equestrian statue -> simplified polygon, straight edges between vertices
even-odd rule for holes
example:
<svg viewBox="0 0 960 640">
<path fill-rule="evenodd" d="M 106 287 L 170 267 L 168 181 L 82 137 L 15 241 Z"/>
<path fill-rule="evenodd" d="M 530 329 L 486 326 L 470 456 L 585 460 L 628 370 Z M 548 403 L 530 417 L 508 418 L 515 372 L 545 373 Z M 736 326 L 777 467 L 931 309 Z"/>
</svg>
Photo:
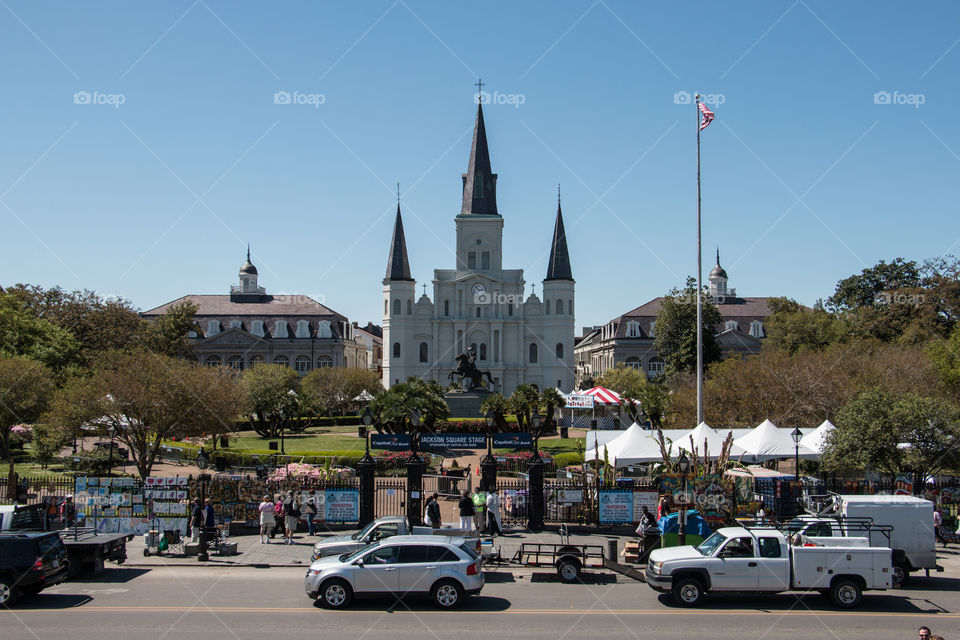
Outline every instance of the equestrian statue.
<svg viewBox="0 0 960 640">
<path fill-rule="evenodd" d="M 472 347 L 467 350 L 467 353 L 463 353 L 456 356 L 457 368 L 449 373 L 448 379 L 452 380 L 455 376 L 459 376 L 460 380 L 459 384 L 462 391 L 469 391 L 475 389 L 481 389 L 487 386 L 482 377 L 486 376 L 492 389 L 494 382 L 489 370 L 481 370 L 476 367 L 476 354 Z"/>
</svg>

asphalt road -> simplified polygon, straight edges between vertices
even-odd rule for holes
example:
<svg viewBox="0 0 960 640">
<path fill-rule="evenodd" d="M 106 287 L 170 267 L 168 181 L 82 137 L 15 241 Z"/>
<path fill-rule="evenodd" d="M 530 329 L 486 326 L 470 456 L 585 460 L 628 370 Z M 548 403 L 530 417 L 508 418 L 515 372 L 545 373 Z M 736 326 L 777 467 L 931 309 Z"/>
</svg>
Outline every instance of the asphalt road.
<svg viewBox="0 0 960 640">
<path fill-rule="evenodd" d="M 820 595 L 740 597 L 712 597 L 704 607 L 693 610 L 680 608 L 645 585 L 616 574 L 602 574 L 582 585 L 559 584 L 552 573 L 490 572 L 482 595 L 469 599 L 463 608 L 450 612 L 437 611 L 425 600 L 397 604 L 389 600 L 356 602 L 348 611 L 332 612 L 314 605 L 302 592 L 304 568 L 224 568 L 180 566 L 149 569 L 109 568 L 101 579 L 61 584 L 32 598 L 23 598 L 13 609 L 0 611 L 0 637 L 4 640 L 105 640 L 113 638 L 158 639 L 335 638 L 458 638 L 598 638 L 810 639 L 914 639 L 918 625 L 924 624 L 947 638 L 960 638 L 960 579 L 939 577 L 915 579 L 909 590 L 867 593 L 862 608 L 852 612 L 836 610 Z"/>
</svg>

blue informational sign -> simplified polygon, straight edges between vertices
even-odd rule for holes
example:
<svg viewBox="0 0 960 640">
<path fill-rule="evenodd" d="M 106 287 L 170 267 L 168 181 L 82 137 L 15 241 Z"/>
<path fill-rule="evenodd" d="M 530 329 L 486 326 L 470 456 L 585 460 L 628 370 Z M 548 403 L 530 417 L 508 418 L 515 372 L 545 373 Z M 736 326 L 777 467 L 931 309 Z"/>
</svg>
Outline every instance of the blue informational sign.
<svg viewBox="0 0 960 640">
<path fill-rule="evenodd" d="M 350 523 L 359 521 L 359 490 L 354 488 L 346 489 L 328 489 L 324 491 L 325 497 L 325 521 L 329 523 Z"/>
<path fill-rule="evenodd" d="M 370 435 L 370 447 L 374 449 L 402 451 L 411 449 L 411 440 L 409 434 L 379 434 L 375 433 Z"/>
<path fill-rule="evenodd" d="M 492 446 L 496 448 L 525 449 L 532 448 L 532 437 L 530 433 L 501 433 L 493 434 L 493 442 Z"/>
<path fill-rule="evenodd" d="M 423 451 L 443 451 L 449 449 L 484 449 L 486 445 L 485 435 L 476 433 L 451 433 L 449 434 L 422 434 L 420 437 L 420 449 Z"/>
<path fill-rule="evenodd" d="M 633 492 L 628 490 L 601 490 L 599 493 L 599 520 L 601 524 L 613 524 L 632 523 L 634 519 L 633 508 L 634 510 L 634 499 Z"/>
</svg>

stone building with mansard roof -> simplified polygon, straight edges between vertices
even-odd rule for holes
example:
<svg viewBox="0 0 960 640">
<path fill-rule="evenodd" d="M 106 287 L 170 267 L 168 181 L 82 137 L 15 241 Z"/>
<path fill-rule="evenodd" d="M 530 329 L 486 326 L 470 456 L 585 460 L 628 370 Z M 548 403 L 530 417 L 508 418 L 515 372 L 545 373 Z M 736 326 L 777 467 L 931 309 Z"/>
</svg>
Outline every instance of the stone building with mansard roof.
<svg viewBox="0 0 960 640">
<path fill-rule="evenodd" d="M 229 294 L 190 294 L 142 313 L 142 317 L 151 321 L 182 302 L 191 302 L 198 308 L 195 317 L 198 330 L 190 333 L 199 362 L 208 365 L 223 365 L 242 370 L 258 363 L 275 363 L 292 367 L 302 375 L 317 367 L 352 367 L 369 368 L 376 360 L 367 350 L 374 347 L 373 342 L 357 335 L 357 328 L 344 316 L 305 295 L 272 295 L 259 285 L 257 268 L 251 263 L 249 249 L 246 261 L 239 271 L 240 284 L 231 286 Z"/>
</svg>

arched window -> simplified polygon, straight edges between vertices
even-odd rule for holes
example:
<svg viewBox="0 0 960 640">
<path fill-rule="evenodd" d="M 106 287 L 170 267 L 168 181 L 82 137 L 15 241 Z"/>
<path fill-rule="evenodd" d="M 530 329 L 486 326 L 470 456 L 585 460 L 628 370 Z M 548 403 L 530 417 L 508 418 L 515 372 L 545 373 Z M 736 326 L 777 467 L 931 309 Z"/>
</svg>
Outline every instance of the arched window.
<svg viewBox="0 0 960 640">
<path fill-rule="evenodd" d="M 574 308 L 573 301 L 571 298 L 568 302 L 567 309 L 567 313 L 570 315 L 574 315 Z"/>
<path fill-rule="evenodd" d="M 529 346 L 529 355 L 528 359 L 529 363 L 538 363 L 538 352 L 536 343 L 531 343 Z"/>
<path fill-rule="evenodd" d="M 556 354 L 556 358 L 562 360 L 564 356 L 564 347 L 562 343 L 557 343 L 555 348 Z"/>
<path fill-rule="evenodd" d="M 295 363 L 295 370 L 302 375 L 303 375 L 310 371 L 311 365 L 311 360 L 307 355 L 301 355 L 296 358 Z"/>
<path fill-rule="evenodd" d="M 479 360 L 483 361 L 487 360 L 487 343 L 481 343 L 479 350 Z"/>
<path fill-rule="evenodd" d="M 333 366 L 333 362 L 332 358 L 328 355 L 322 355 L 318 357 L 317 364 L 317 368 L 325 368 Z"/>
<path fill-rule="evenodd" d="M 230 368 L 242 371 L 244 367 L 243 358 L 241 355 L 232 355 L 228 360 L 228 365 Z"/>
<path fill-rule="evenodd" d="M 250 366 L 252 367 L 258 364 L 263 364 L 265 360 L 262 355 L 253 355 L 250 359 Z"/>
<path fill-rule="evenodd" d="M 444 300 L 444 316 L 447 317 L 450 315 L 450 305 L 449 300 Z"/>
<path fill-rule="evenodd" d="M 221 366 L 222 362 L 221 357 L 213 355 L 207 358 L 205 362 L 206 366 Z"/>
<path fill-rule="evenodd" d="M 481 317 L 481 310 L 479 306 L 476 309 L 476 317 L 479 318 Z"/>
<path fill-rule="evenodd" d="M 642 363 L 640 359 L 636 357 L 628 357 L 624 363 L 626 367 L 632 368 L 636 370 L 642 370 Z"/>
<path fill-rule="evenodd" d="M 279 355 L 274 358 L 274 364 L 282 365 L 285 366 L 289 366 L 289 360 L 287 356 Z"/>
<path fill-rule="evenodd" d="M 399 299 L 395 299 L 393 303 L 393 314 L 396 315 L 400 315 L 401 313 L 401 303 Z"/>
<path fill-rule="evenodd" d="M 389 304 L 388 300 L 385 299 L 384 302 L 384 316 L 388 315 L 389 308 Z"/>
<path fill-rule="evenodd" d="M 649 361 L 647 369 L 649 377 L 654 377 L 663 373 L 665 365 L 664 361 L 658 357 L 654 357 Z"/>
<path fill-rule="evenodd" d="M 412 315 L 413 313 L 412 300 L 408 298 L 407 303 L 407 315 Z"/>
<path fill-rule="evenodd" d="M 563 307 L 563 303 L 562 299 L 557 299 L 556 302 L 556 315 L 562 315 L 564 312 Z"/>
<path fill-rule="evenodd" d="M 400 358 L 401 350 L 400 343 L 396 341 L 393 345 L 393 357 L 396 358 Z"/>
<path fill-rule="evenodd" d="M 551 306 L 549 300 L 544 300 L 545 315 L 550 315 L 551 313 Z"/>
<path fill-rule="evenodd" d="M 421 342 L 419 345 L 419 360 L 422 364 L 428 362 L 428 344 L 425 342 Z"/>
<path fill-rule="evenodd" d="M 478 349 L 477 343 L 471 343 L 470 345 L 470 349 L 475 353 L 477 353 Z"/>
</svg>

